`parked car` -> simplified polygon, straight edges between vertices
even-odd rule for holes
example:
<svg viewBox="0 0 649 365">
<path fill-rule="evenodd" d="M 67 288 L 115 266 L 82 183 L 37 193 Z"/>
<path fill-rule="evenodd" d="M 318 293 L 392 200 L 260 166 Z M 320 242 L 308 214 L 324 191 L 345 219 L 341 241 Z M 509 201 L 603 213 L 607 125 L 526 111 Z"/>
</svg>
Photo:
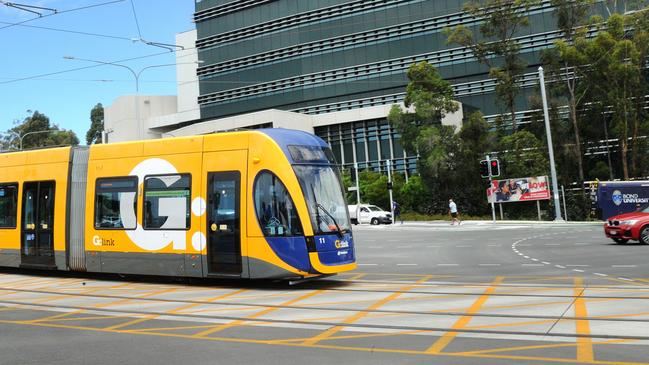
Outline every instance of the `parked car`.
<svg viewBox="0 0 649 365">
<path fill-rule="evenodd" d="M 375 205 L 365 204 L 360 204 L 358 205 L 349 205 L 348 207 L 351 223 L 355 224 L 364 223 L 369 223 L 373 225 L 384 224 L 392 224 L 392 216 L 390 212 L 385 211 L 379 207 Z"/>
<path fill-rule="evenodd" d="M 606 236 L 618 243 L 622 244 L 626 243 L 630 240 L 636 240 L 643 244 L 649 244 L 649 205 L 645 205 L 634 212 L 617 215 L 609 218 L 605 223 L 604 228 Z"/>
</svg>

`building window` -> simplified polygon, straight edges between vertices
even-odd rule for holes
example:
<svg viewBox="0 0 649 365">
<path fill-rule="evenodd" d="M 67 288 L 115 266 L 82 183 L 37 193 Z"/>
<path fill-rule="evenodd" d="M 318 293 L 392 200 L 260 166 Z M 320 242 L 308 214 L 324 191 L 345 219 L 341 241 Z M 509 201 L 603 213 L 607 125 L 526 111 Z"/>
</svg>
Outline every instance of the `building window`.
<svg viewBox="0 0 649 365">
<path fill-rule="evenodd" d="M 95 221 L 94 225 L 96 229 L 135 229 L 137 226 L 136 211 L 138 178 L 134 177 L 127 177 L 107 178 L 97 179 L 95 195 Z"/>
<path fill-rule="evenodd" d="M 256 178 L 254 186 L 254 199 L 256 214 L 261 228 L 265 236 L 269 237 L 284 236 L 302 236 L 303 232 L 296 208 L 285 185 L 281 182 L 277 176 L 267 171 L 262 171 Z"/>
<path fill-rule="evenodd" d="M 0 184 L 0 228 L 16 228 L 17 214 L 17 200 L 18 184 Z"/>
<path fill-rule="evenodd" d="M 189 174 L 175 174 L 169 175 L 146 176 L 144 182 L 144 229 L 181 230 L 186 230 L 190 228 L 190 222 L 191 178 Z"/>
</svg>

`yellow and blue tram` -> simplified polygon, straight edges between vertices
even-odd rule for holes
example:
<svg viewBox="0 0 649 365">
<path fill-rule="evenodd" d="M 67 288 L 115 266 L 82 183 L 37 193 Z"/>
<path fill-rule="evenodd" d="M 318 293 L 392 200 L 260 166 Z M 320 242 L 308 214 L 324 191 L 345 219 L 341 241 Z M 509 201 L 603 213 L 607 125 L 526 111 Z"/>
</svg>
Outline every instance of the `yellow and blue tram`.
<svg viewBox="0 0 649 365">
<path fill-rule="evenodd" d="M 128 274 L 200 277 L 272 278 L 307 278 L 349 271 L 356 267 L 353 239 L 339 174 L 330 150 L 324 141 L 308 133 L 279 129 L 267 129 L 81 147 L 56 148 L 0 154 L 0 266 Z"/>
</svg>

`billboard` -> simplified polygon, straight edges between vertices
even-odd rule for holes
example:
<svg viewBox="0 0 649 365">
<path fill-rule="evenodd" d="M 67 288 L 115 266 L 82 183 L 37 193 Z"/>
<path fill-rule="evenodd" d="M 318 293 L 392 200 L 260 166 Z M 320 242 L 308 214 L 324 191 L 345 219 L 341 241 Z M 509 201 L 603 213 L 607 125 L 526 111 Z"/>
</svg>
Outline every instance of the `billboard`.
<svg viewBox="0 0 649 365">
<path fill-rule="evenodd" d="M 491 187 L 487 189 L 487 194 L 488 202 L 502 203 L 543 200 L 549 200 L 551 196 L 547 175 L 538 177 L 532 177 L 497 180 L 493 180 Z"/>
</svg>

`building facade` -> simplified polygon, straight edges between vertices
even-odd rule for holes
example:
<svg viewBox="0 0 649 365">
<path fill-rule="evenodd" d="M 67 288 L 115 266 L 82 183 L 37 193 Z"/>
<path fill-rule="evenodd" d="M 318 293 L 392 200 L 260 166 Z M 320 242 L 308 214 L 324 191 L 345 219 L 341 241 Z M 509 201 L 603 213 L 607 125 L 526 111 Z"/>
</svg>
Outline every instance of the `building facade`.
<svg viewBox="0 0 649 365">
<path fill-rule="evenodd" d="M 442 77 L 452 83 L 457 100 L 462 104 L 461 111 L 442 122 L 456 125 L 470 110 L 481 110 L 491 122 L 505 110 L 495 100 L 495 81 L 489 77 L 487 68 L 477 62 L 468 49 L 447 43 L 446 29 L 463 24 L 478 34 L 479 20 L 461 11 L 465 0 L 197 0 L 195 13 L 197 59 L 202 60 L 195 73 L 198 78 L 193 91 L 183 90 L 195 97 L 195 110 L 200 110 L 200 118 L 159 118 L 147 125 L 152 133 L 176 135 L 211 132 L 235 128 L 300 124 L 300 129 L 311 130 L 330 143 L 339 162 L 349 168 L 358 162 L 360 168 L 383 170 L 387 160 L 399 171 L 412 172 L 416 167 L 417 153 L 402 150 L 399 136 L 387 123 L 388 106 L 404 101 L 408 67 L 415 62 L 426 61 L 437 67 Z M 529 11 L 529 26 L 520 30 L 516 36 L 521 46 L 521 55 L 528 65 L 521 82 L 522 92 L 517 101 L 517 123 L 526 123 L 530 114 L 528 97 L 538 86 L 539 52 L 553 45 L 560 36 L 550 0 L 542 0 Z M 605 14 L 605 2 L 597 2 L 593 7 L 593 13 Z M 292 122 L 281 124 L 277 111 L 293 114 L 281 114 Z"/>
<path fill-rule="evenodd" d="M 202 120 L 220 118 L 272 108 L 309 115 L 319 115 L 403 102 L 407 82 L 406 71 L 413 62 L 426 61 L 437 67 L 442 77 L 453 84 L 457 100 L 463 104 L 465 111 L 479 109 L 492 121 L 504 111 L 495 101 L 495 81 L 489 78 L 487 68 L 477 62 L 468 49 L 447 43 L 446 29 L 459 25 L 470 27 L 477 34 L 480 21 L 461 11 L 466 0 L 271 0 L 251 1 L 197 0 L 195 16 L 198 54 L 203 63 L 198 69 L 200 92 L 198 100 Z M 356 162 L 377 170 L 386 159 L 393 159 L 399 170 L 409 170 L 417 159 L 401 149 L 398 135 L 391 129 L 384 116 L 375 119 L 316 126 L 313 131 L 331 144 L 340 162 L 346 165 Z M 519 123 L 525 123 L 529 113 L 527 98 L 538 85 L 539 51 L 552 45 L 560 37 L 551 1 L 543 0 L 529 11 L 530 26 L 517 33 L 523 59 L 529 64 L 521 83 L 523 91 L 517 101 Z M 592 11 L 603 12 L 603 4 L 597 4 Z"/>
</svg>

